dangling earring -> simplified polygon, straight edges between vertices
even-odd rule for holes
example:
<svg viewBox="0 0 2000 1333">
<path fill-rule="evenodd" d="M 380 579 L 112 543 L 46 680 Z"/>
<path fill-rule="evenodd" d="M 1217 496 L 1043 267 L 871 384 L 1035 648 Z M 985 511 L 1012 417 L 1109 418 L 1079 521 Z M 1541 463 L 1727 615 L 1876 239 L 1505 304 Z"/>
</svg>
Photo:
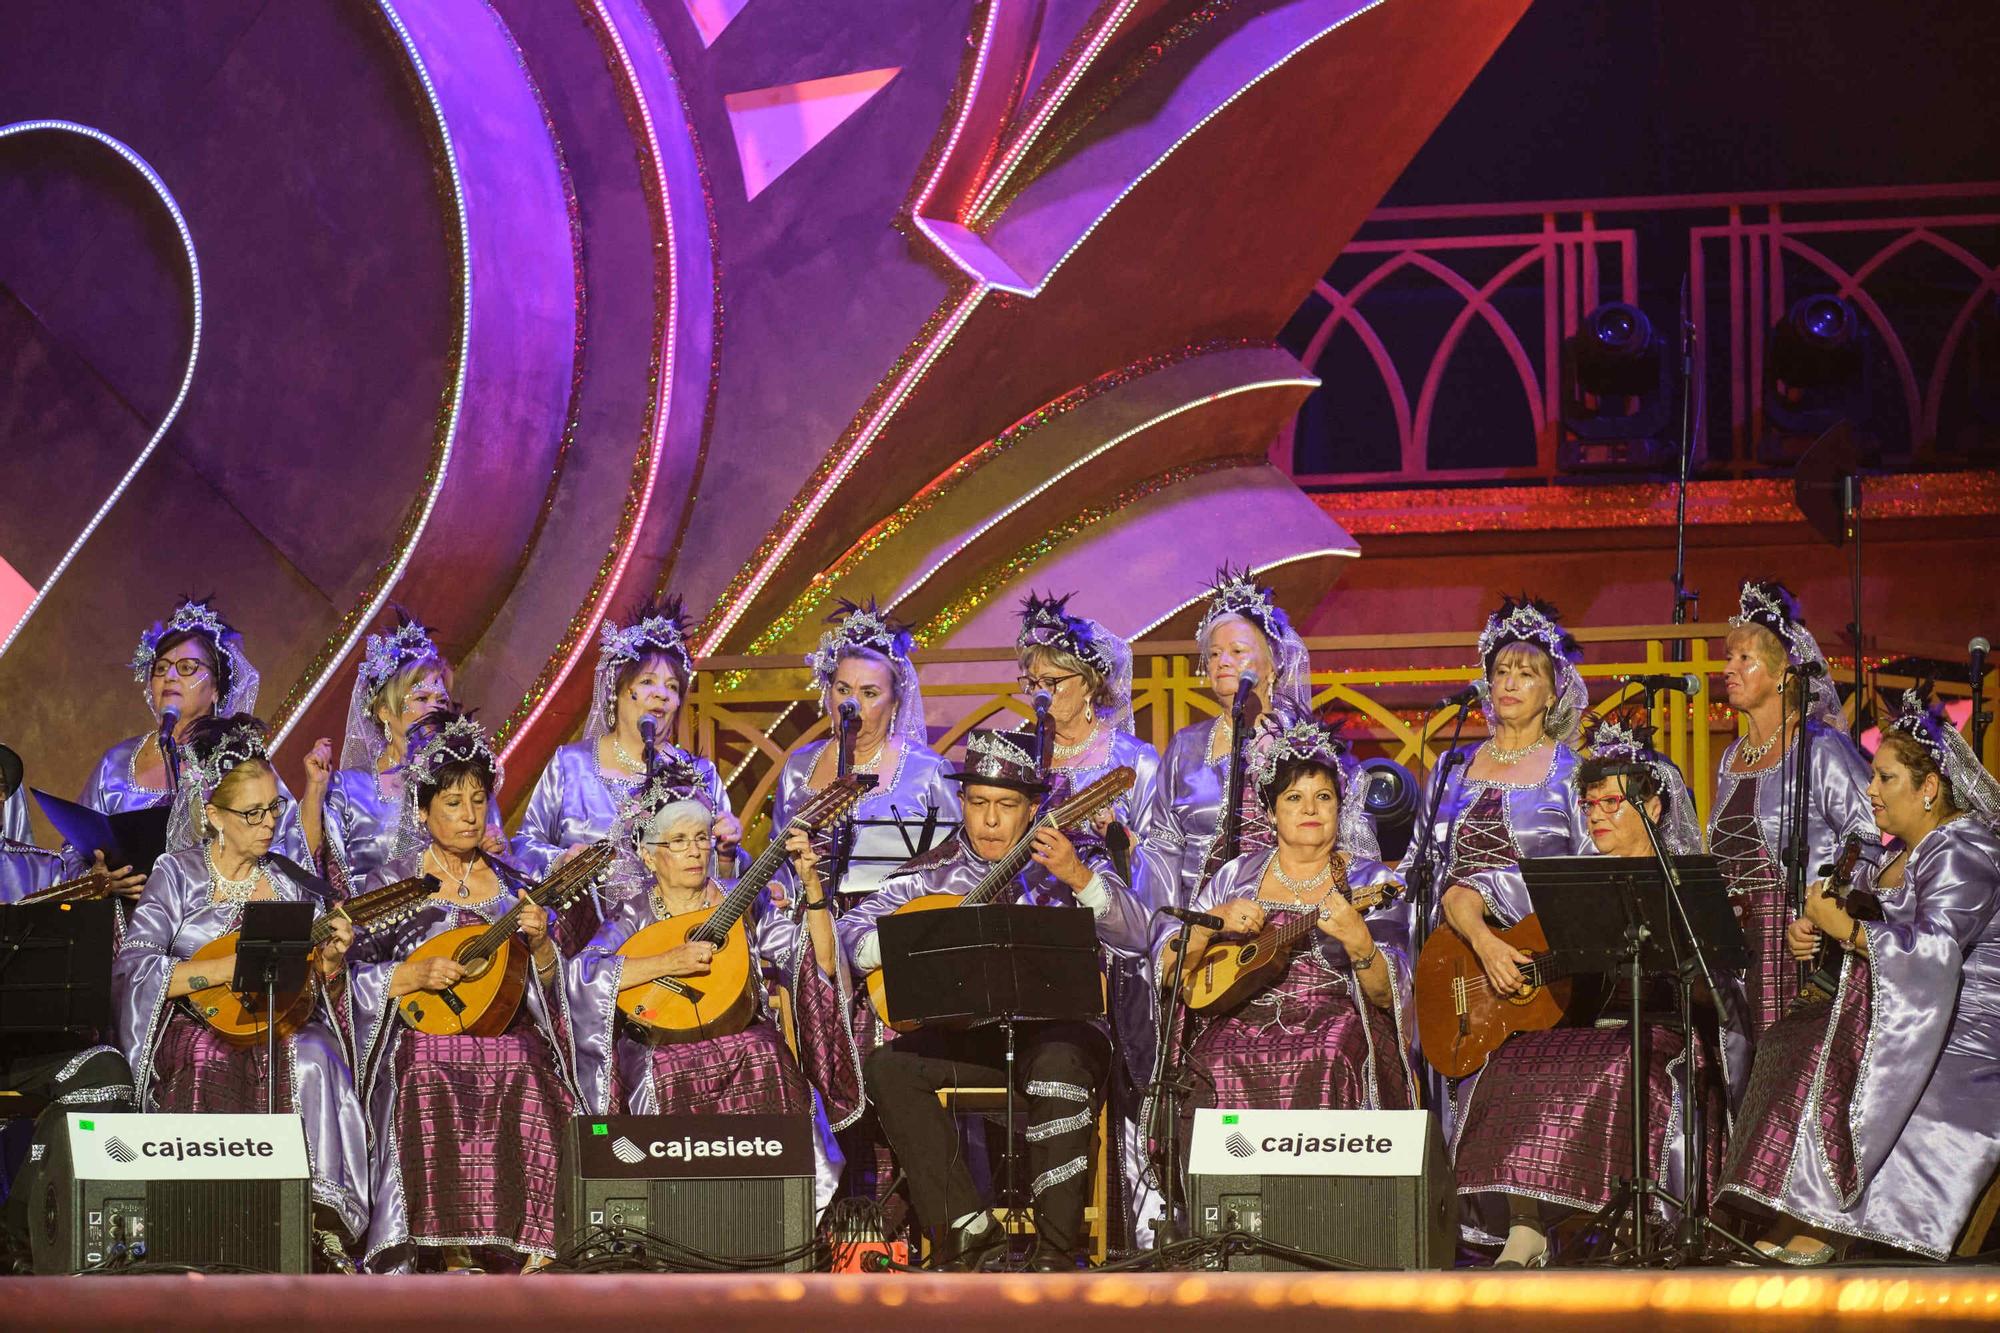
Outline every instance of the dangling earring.
<svg viewBox="0 0 2000 1333">
<path fill-rule="evenodd" d="M 1934 805 L 1935 797 L 1931 796 L 1926 796 L 1923 802 L 1923 809 L 1927 812 L 1931 811 Z"/>
</svg>

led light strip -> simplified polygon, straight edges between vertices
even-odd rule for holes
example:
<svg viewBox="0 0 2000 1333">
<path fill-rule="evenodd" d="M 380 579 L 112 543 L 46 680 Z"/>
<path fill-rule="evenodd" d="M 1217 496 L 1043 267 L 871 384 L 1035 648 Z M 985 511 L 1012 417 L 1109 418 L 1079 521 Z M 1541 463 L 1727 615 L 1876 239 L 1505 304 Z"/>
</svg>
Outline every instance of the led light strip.
<svg viewBox="0 0 2000 1333">
<path fill-rule="evenodd" d="M 712 655 L 791 552 L 798 539 L 882 430 L 888 416 L 903 402 L 986 295 L 996 289 L 1038 298 L 1064 262 L 1084 244 L 1118 205 L 1165 163 L 1175 150 L 1270 75 L 1335 30 L 1386 1 L 1375 0 L 1318 29 L 1249 79 L 1183 133 L 1108 203 L 1036 283 L 1028 287 L 991 281 L 958 256 L 927 223 L 923 213 L 963 132 L 990 51 L 1000 0 L 994 0 L 983 32 L 971 82 L 946 145 L 912 211 L 913 224 L 951 264 L 975 280 L 911 363 L 895 386 L 845 451 L 835 469 L 820 483 L 747 582 L 726 607 L 718 607 L 716 624 L 706 629 L 697 652 Z"/>
<path fill-rule="evenodd" d="M 624 39 L 602 0 L 591 0 L 599 21 L 609 38 L 642 125 L 665 233 L 669 293 L 647 472 L 632 525 L 582 629 L 574 639 L 570 651 L 542 691 L 541 697 L 514 729 L 499 757 L 505 762 L 521 744 L 587 650 L 593 646 L 598 629 L 630 563 L 647 518 L 665 448 L 673 390 L 681 290 L 670 193 L 657 132 L 638 73 Z"/>
<path fill-rule="evenodd" d="M 1270 571 L 1292 564 L 1331 556 L 1356 558 L 1361 554 L 1357 547 L 1329 548 L 1297 553 L 1261 566 L 1252 566 L 1249 571 L 1253 577 L 1268 575 Z M 1138 641 L 1181 612 L 1206 599 L 1209 595 L 1205 592 L 1189 598 L 1171 608 L 1145 625 L 1138 628 L 1129 636 L 1131 640 Z"/>
<path fill-rule="evenodd" d="M 105 146 L 135 169 L 167 208 L 179 236 L 187 263 L 192 301 L 191 337 L 184 371 L 174 400 L 149 439 L 36 592 L 30 604 L 0 642 L 0 655 L 4 655 L 87 542 L 131 484 L 177 418 L 187 398 L 195 372 L 203 325 L 203 302 L 198 258 L 188 225 L 176 201 L 154 169 L 128 145 L 93 127 L 65 120 L 45 119 L 0 125 L 0 139 L 32 132 L 56 132 L 82 136 Z"/>
<path fill-rule="evenodd" d="M 443 492 L 463 408 L 467 366 L 470 361 L 473 301 L 472 256 L 464 186 L 445 113 L 427 67 L 392 0 L 377 0 L 378 7 L 393 29 L 406 54 L 435 119 L 452 194 L 462 270 L 459 354 L 451 392 L 451 403 L 436 462 L 436 474 L 413 529 L 386 579 L 382 580 L 338 651 L 328 658 L 324 669 L 297 701 L 269 744 L 274 751 L 282 744 L 368 630 L 407 568 Z"/>
<path fill-rule="evenodd" d="M 918 575 L 894 596 L 888 605 L 896 606 L 919 590 L 925 583 L 982 536 L 1038 497 L 1056 486 L 1069 475 L 1131 438 L 1194 409 L 1243 393 L 1262 389 L 1292 386 L 1310 389 L 1320 386 L 1318 376 L 1306 376 L 1256 381 L 1213 392 L 1175 406 L 1133 426 L 1099 444 L 1049 476 L 969 533 L 947 553 Z"/>
</svg>

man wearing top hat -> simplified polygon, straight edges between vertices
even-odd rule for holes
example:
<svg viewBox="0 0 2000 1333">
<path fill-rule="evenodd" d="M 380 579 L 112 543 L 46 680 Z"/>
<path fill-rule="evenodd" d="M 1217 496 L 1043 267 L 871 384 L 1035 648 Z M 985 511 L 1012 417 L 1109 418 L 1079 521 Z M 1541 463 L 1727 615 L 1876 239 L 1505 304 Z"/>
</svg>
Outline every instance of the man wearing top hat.
<svg viewBox="0 0 2000 1333">
<path fill-rule="evenodd" d="M 996 1026 L 964 1030 L 928 1029 L 906 1034 L 876 1049 L 865 1063 L 866 1088 L 887 1137 L 906 1173 L 917 1220 L 933 1237 L 933 1266 L 962 1270 L 976 1268 L 981 1256 L 1004 1241 L 1002 1227 L 983 1207 L 958 1145 L 957 1127 L 936 1096 L 942 1087 L 999 1085 L 1004 1076 L 1004 1037 Z M 1081 1238 L 1092 1127 L 1110 1063 L 1109 1029 L 1101 1019 L 1090 1023 L 1043 1021 L 1017 1027 L 1017 1087 L 1027 1106 L 1027 1163 L 1039 1245 L 1031 1266 L 1043 1272 L 1071 1269 Z M 949 776 L 962 785 L 962 825 L 944 844 L 904 865 L 836 923 L 837 937 L 853 968 L 862 974 L 880 968 L 879 918 L 928 893 L 966 894 L 1028 833 L 1047 785 L 1037 775 L 1034 757 L 1005 732 L 970 733 L 964 770 Z M 1100 847 L 1077 848 L 1058 828 L 1034 833 L 1032 860 L 995 902 L 1085 908 L 1094 913 L 1098 941 L 1116 956 L 1144 956 L 1150 917 Z"/>
</svg>

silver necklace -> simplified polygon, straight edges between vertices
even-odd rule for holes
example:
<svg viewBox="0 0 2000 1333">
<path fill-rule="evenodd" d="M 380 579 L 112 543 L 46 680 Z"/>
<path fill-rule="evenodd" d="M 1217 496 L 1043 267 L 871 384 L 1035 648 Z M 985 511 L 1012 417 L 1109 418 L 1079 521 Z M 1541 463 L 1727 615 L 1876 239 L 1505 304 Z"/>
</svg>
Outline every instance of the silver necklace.
<svg viewBox="0 0 2000 1333">
<path fill-rule="evenodd" d="M 1509 750 L 1500 746 L 1496 739 L 1490 738 L 1483 744 L 1489 755 L 1500 765 L 1509 765 L 1517 763 L 1540 750 L 1547 744 L 1548 737 L 1543 736 L 1527 746 L 1516 750 Z"/>
<path fill-rule="evenodd" d="M 241 879 L 230 879 L 221 873 L 214 858 L 213 843 L 204 846 L 204 856 L 214 889 L 224 901 L 240 905 L 249 901 L 254 892 L 261 870 L 261 860 L 252 862 L 249 874 Z"/>
<path fill-rule="evenodd" d="M 1737 766 L 1743 770 L 1756 766 L 1772 750 L 1783 733 L 1782 726 L 1773 731 L 1762 743 L 1753 747 L 1745 741 L 1739 743 L 1736 760 Z"/>
<path fill-rule="evenodd" d="M 442 857 L 435 854 L 435 848 L 427 849 L 426 855 L 435 863 L 439 876 L 456 880 L 456 894 L 461 899 L 470 899 L 472 895 L 467 876 L 456 875 L 446 868 Z"/>
<path fill-rule="evenodd" d="M 1091 729 L 1082 741 L 1073 745 L 1066 745 L 1058 741 L 1052 743 L 1051 749 L 1053 758 L 1064 759 L 1072 758 L 1087 751 L 1097 739 L 1101 726 L 1101 722 L 1093 722 Z"/>
<path fill-rule="evenodd" d="M 615 758 L 627 768 L 639 773 L 646 772 L 646 766 L 641 760 L 634 757 L 621 745 L 614 733 L 607 736 Z"/>
<path fill-rule="evenodd" d="M 1332 878 L 1333 868 L 1331 860 L 1316 874 L 1305 880 L 1296 880 L 1286 872 L 1280 860 L 1274 855 L 1271 862 L 1272 868 L 1279 882 L 1298 896 L 1329 882 Z"/>
</svg>

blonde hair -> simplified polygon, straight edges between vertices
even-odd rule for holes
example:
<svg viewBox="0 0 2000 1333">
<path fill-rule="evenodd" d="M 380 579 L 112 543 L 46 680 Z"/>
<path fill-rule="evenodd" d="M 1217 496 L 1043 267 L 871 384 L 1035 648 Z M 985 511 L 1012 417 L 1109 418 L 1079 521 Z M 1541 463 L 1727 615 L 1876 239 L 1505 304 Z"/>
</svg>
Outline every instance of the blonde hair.
<svg viewBox="0 0 2000 1333">
<path fill-rule="evenodd" d="M 451 667 L 440 656 L 428 655 L 408 663 L 382 681 L 369 700 L 369 717 L 380 725 L 379 711 L 385 707 L 392 716 L 400 716 L 410 693 L 428 676 L 438 675 L 449 697 L 453 684 Z"/>
<path fill-rule="evenodd" d="M 258 776 L 267 774 L 276 779 L 275 769 L 266 759 L 248 759 L 233 768 L 221 778 L 205 803 L 201 821 L 204 837 L 212 837 L 216 831 L 212 821 L 207 820 L 205 806 L 212 805 L 221 808 L 234 809 L 242 799 L 241 791 Z"/>
<path fill-rule="evenodd" d="M 1732 651 L 1740 646 L 1747 646 L 1750 652 L 1774 675 L 1782 675 L 1791 662 L 1783 641 L 1766 626 L 1754 623 L 1745 623 L 1731 628 L 1725 638 L 1725 648 Z"/>
<path fill-rule="evenodd" d="M 1564 705 L 1557 683 L 1554 659 L 1545 649 L 1534 643 L 1518 640 L 1504 645 L 1494 652 L 1486 672 L 1486 679 L 1489 683 L 1503 662 L 1521 661 L 1537 674 L 1548 688 L 1548 702 L 1543 718 L 1543 730 L 1546 735 L 1560 737 L 1566 734 L 1575 720 Z"/>
</svg>

